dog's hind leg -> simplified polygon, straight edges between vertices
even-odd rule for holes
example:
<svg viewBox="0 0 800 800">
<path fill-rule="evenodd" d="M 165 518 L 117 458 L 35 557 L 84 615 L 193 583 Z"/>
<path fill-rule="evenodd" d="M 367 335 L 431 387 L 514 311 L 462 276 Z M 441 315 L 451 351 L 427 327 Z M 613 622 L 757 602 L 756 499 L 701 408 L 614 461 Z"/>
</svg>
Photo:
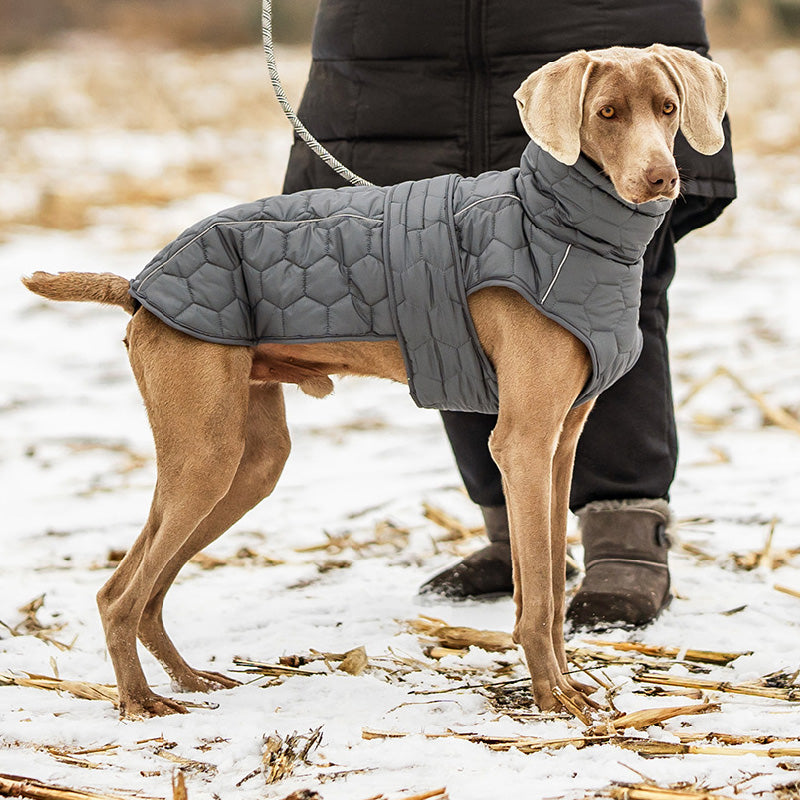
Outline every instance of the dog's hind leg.
<svg viewBox="0 0 800 800">
<path fill-rule="evenodd" d="M 211 344 L 193 339 L 164 325 L 142 309 L 129 323 L 128 336 L 131 363 L 145 402 L 154 437 L 158 475 L 150 513 L 144 529 L 109 580 L 98 593 L 98 604 L 118 685 L 121 715 L 126 716 L 160 715 L 185 711 L 179 703 L 154 694 L 148 685 L 135 647 L 140 620 L 163 568 L 177 556 L 198 526 L 229 491 L 245 449 L 251 355 L 247 348 Z"/>
<path fill-rule="evenodd" d="M 164 597 L 184 563 L 213 541 L 274 489 L 289 453 L 290 441 L 286 425 L 281 384 L 256 383 L 250 386 L 245 449 L 235 476 L 227 493 L 204 519 L 161 571 L 140 620 L 138 634 L 140 640 L 163 665 L 176 687 L 184 691 L 205 691 L 238 685 L 237 681 L 217 673 L 198 670 L 189 666 L 180 655 L 164 629 L 162 614 Z"/>
</svg>

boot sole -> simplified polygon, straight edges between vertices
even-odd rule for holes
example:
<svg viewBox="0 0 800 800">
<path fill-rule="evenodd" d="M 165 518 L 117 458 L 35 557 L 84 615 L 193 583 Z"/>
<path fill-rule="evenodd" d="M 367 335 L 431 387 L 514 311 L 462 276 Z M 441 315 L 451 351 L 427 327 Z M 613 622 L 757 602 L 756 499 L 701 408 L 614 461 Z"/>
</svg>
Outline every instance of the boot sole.
<svg viewBox="0 0 800 800">
<path fill-rule="evenodd" d="M 643 628 L 657 620 L 666 609 L 670 606 L 674 596 L 669 592 L 666 597 L 654 615 L 642 621 L 633 621 L 623 618 L 617 619 L 581 618 L 577 611 L 570 615 L 571 606 L 567 613 L 566 620 L 572 630 L 576 632 L 584 630 L 596 631 L 611 630 L 633 630 Z M 611 595 L 592 594 L 588 595 L 586 605 L 597 607 L 599 599 L 599 605 L 608 605 L 607 598 L 615 596 Z"/>
</svg>

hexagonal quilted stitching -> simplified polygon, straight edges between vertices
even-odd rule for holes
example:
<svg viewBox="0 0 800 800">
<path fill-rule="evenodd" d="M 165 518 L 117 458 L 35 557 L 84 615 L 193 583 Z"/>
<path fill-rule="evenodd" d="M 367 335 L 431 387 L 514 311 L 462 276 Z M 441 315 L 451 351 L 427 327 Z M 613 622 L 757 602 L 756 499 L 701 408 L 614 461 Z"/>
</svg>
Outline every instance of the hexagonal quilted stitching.
<svg viewBox="0 0 800 800">
<path fill-rule="evenodd" d="M 303 192 L 239 205 L 198 223 L 161 251 L 131 284 L 133 298 L 174 327 L 208 341 L 245 345 L 272 342 L 397 339 L 403 352 L 413 398 L 422 406 L 475 411 L 497 411 L 497 382 L 493 369 L 477 339 L 467 304 L 468 294 L 490 285 L 508 286 L 581 339 L 592 357 L 593 374 L 578 403 L 597 393 L 632 366 L 642 344 L 637 326 L 642 254 L 669 204 L 647 208 L 625 204 L 595 167 L 582 157 L 574 166 L 562 165 L 532 143 L 524 153 L 520 168 L 467 179 L 448 175 L 386 188 L 360 187 Z"/>
</svg>

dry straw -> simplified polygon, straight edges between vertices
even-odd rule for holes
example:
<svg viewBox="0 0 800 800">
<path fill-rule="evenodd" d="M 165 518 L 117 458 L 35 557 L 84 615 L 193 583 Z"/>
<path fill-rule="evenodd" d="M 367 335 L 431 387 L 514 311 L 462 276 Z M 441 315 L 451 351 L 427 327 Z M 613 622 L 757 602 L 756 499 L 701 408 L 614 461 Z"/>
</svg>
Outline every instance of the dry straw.
<svg viewBox="0 0 800 800">
<path fill-rule="evenodd" d="M 188 796 L 185 784 L 184 772 L 178 771 L 173 775 L 172 782 L 173 800 L 188 800 Z"/>
<path fill-rule="evenodd" d="M 645 757 L 695 754 L 729 756 L 754 755 L 771 758 L 787 758 L 800 757 L 800 740 L 789 740 L 785 745 L 762 748 L 739 746 L 718 746 L 713 744 L 665 741 L 639 736 L 625 736 L 614 733 L 590 733 L 569 737 L 551 739 L 519 736 L 505 737 L 448 731 L 435 734 L 424 734 L 426 738 L 455 738 L 486 745 L 489 749 L 500 751 L 515 749 L 527 754 L 573 746 L 578 749 L 590 746 L 609 744 L 636 752 Z M 400 738 L 417 734 L 405 732 L 362 729 L 362 739 Z"/>
<path fill-rule="evenodd" d="M 400 552 L 407 546 L 410 534 L 410 530 L 397 524 L 390 520 L 382 520 L 374 526 L 372 537 L 364 540 L 358 539 L 353 531 L 344 531 L 336 534 L 324 531 L 326 541 L 318 544 L 299 548 L 295 548 L 295 552 L 303 554 L 307 553 L 324 552 L 334 554 L 350 551 L 360 556 L 365 557 L 387 550 L 394 552 Z"/>
<path fill-rule="evenodd" d="M 458 519 L 439 508 L 431 505 L 428 503 L 423 503 L 423 515 L 432 522 L 445 530 L 445 535 L 438 540 L 441 541 L 448 541 L 469 540 L 480 534 L 484 533 L 485 529 L 483 525 L 477 526 L 467 526 Z"/>
<path fill-rule="evenodd" d="M 622 651 L 632 651 L 656 658 L 679 659 L 685 661 L 723 665 L 727 665 L 741 656 L 752 655 L 752 651 L 732 652 L 709 651 L 652 645 L 634 642 L 614 642 L 592 639 L 584 640 L 589 644 L 601 647 L 608 647 Z"/>
<path fill-rule="evenodd" d="M 438 646 L 448 650 L 463 653 L 472 646 L 491 652 L 502 652 L 510 650 L 516 650 L 517 646 L 513 641 L 511 635 L 505 632 L 476 629 L 462 626 L 450 626 L 442 620 L 422 615 L 414 620 L 410 620 L 405 623 L 407 628 L 418 635 L 435 640 Z"/>
<path fill-rule="evenodd" d="M 770 404 L 762 394 L 749 388 L 741 378 L 726 367 L 718 366 L 709 376 L 695 383 L 680 403 L 679 408 L 683 407 L 709 385 L 721 377 L 727 378 L 757 406 L 766 422 L 796 434 L 800 434 L 800 420 L 784 408 Z"/>
<path fill-rule="evenodd" d="M 114 795 L 70 788 L 46 783 L 30 778 L 7 774 L 0 774 L 0 795 L 11 797 L 31 798 L 33 800 L 129 800 L 118 795 Z M 148 800 L 140 795 L 136 795 L 141 800 Z"/>
<path fill-rule="evenodd" d="M 56 647 L 63 651 L 70 650 L 74 644 L 74 640 L 69 645 L 54 638 L 54 634 L 59 632 L 66 626 L 62 623 L 51 625 L 43 625 L 36 616 L 44 605 L 45 597 L 44 593 L 18 609 L 19 613 L 23 614 L 23 619 L 13 627 L 0 620 L 0 625 L 7 630 L 14 637 L 30 635 Z"/>
<path fill-rule="evenodd" d="M 625 784 L 615 785 L 606 790 L 607 794 L 615 800 L 732 800 L 729 796 L 717 794 L 702 790 L 683 788 L 663 788 L 647 783 L 639 784 Z"/>
<path fill-rule="evenodd" d="M 26 677 L 8 672 L 0 671 L 0 686 L 16 686 L 40 689 L 67 693 L 80 699 L 106 701 L 119 708 L 119 696 L 116 686 L 40 675 L 33 673 L 23 673 Z M 182 704 L 190 708 L 205 708 L 214 707 L 212 704 L 182 700 Z"/>
<path fill-rule="evenodd" d="M 13 685 L 65 692 L 81 699 L 96 700 L 104 700 L 112 703 L 115 707 L 119 707 L 119 696 L 115 686 L 45 676 L 32 673 L 24 673 L 27 677 L 18 676 L 11 673 L 0 671 L 0 685 Z"/>
<path fill-rule="evenodd" d="M 359 646 L 342 653 L 334 653 L 311 650 L 309 656 L 298 656 L 282 657 L 277 664 L 264 662 L 238 657 L 234 657 L 234 665 L 242 672 L 274 678 L 290 676 L 300 676 L 309 677 L 318 676 L 326 673 L 303 668 L 303 665 L 323 660 L 329 671 L 342 671 L 355 676 L 359 675 L 370 666 L 368 656 L 364 646 Z"/>
<path fill-rule="evenodd" d="M 672 686 L 683 687 L 734 694 L 741 694 L 794 702 L 800 702 L 800 687 L 773 687 L 750 683 L 742 684 L 733 684 L 726 681 L 651 673 L 642 673 L 633 677 L 635 681 Z"/>
</svg>

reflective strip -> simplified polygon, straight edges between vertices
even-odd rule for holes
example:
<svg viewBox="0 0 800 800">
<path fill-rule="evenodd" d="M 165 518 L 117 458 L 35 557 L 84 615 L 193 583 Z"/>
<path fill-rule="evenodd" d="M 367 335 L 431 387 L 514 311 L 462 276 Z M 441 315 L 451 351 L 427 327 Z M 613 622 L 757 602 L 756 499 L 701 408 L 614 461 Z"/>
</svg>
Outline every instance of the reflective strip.
<svg viewBox="0 0 800 800">
<path fill-rule="evenodd" d="M 570 243 L 567 248 L 563 257 L 557 268 L 556 272 L 548 288 L 540 301 L 543 305 L 546 300 L 557 280 L 564 264 L 571 250 L 572 245 Z"/>
<path fill-rule="evenodd" d="M 504 193 L 491 196 L 477 200 L 464 207 L 454 214 L 454 218 L 458 217 L 459 215 L 476 206 L 487 201 L 504 197 L 509 198 L 521 203 L 521 199 L 516 195 L 508 193 Z"/>
</svg>

